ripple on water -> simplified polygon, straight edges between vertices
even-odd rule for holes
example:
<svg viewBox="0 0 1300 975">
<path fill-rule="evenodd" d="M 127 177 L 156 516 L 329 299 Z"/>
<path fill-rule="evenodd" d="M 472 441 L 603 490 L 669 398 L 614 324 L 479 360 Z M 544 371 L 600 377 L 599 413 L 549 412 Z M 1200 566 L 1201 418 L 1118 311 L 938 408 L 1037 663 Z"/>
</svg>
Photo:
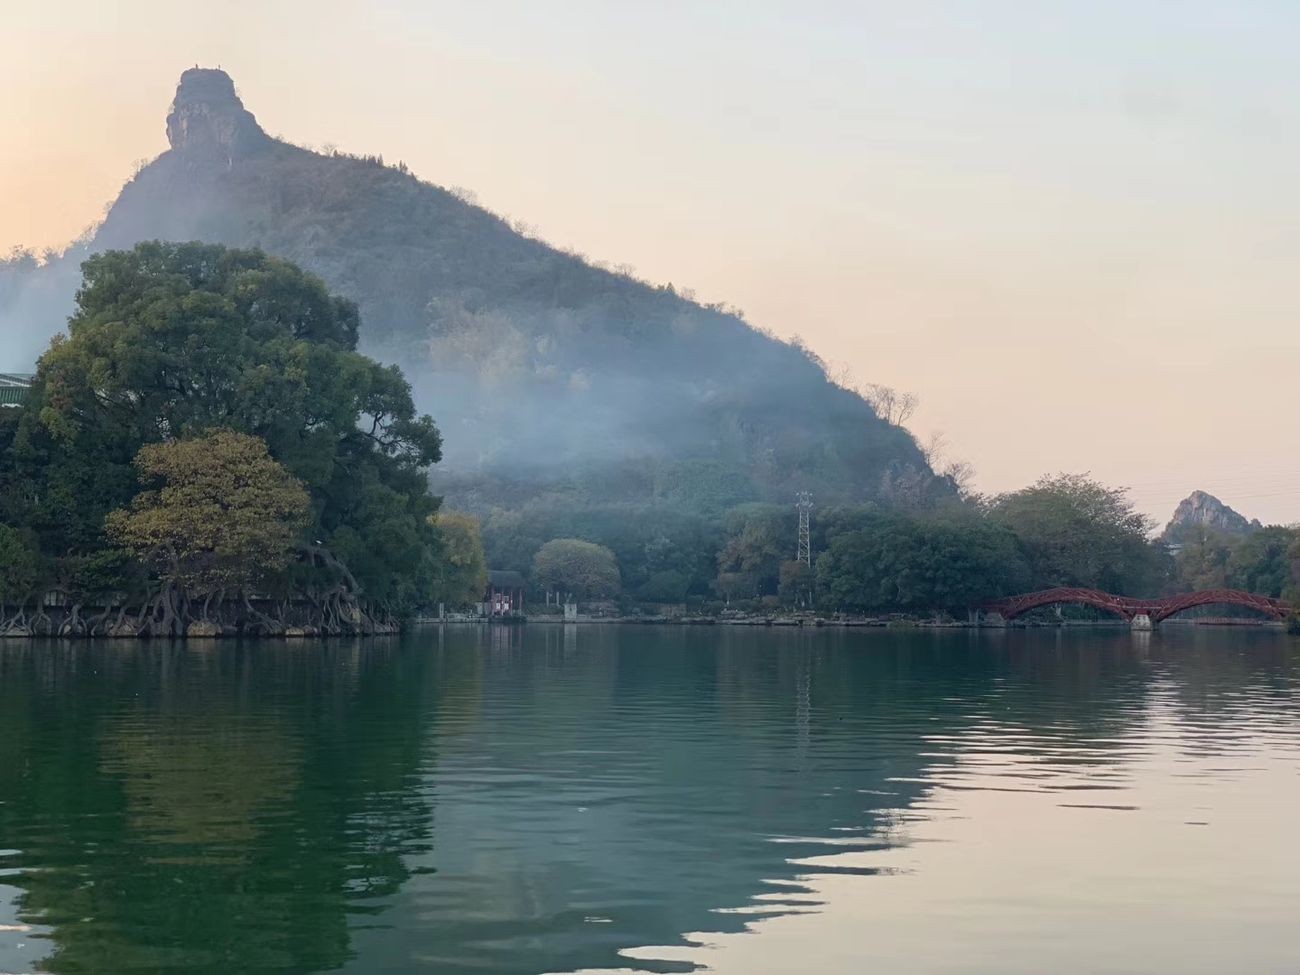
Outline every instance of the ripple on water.
<svg viewBox="0 0 1300 975">
<path fill-rule="evenodd" d="M 967 971 L 1090 971 L 1286 970 L 1300 951 L 1292 920 L 1300 906 L 1300 863 L 1290 840 L 1300 749 L 1295 642 L 1277 634 L 1168 633 L 1135 644 L 1126 633 L 715 632 L 681 629 L 528 627 L 418 632 L 406 638 L 286 648 L 282 643 L 223 645 L 201 652 L 154 645 L 3 645 L 0 658 L 0 970 L 7 971 L 478 972 L 687 971 L 705 964 L 720 972 Z"/>
</svg>

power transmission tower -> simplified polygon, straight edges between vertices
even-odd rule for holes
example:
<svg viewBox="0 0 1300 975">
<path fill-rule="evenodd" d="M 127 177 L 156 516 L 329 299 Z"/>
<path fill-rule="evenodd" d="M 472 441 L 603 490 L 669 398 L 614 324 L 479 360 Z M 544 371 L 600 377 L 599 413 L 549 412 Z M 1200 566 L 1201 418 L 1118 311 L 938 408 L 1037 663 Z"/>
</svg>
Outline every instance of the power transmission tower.
<svg viewBox="0 0 1300 975">
<path fill-rule="evenodd" d="M 796 560 L 811 568 L 810 514 L 813 504 L 810 492 L 804 491 L 796 494 L 796 507 L 798 511 L 798 535 Z"/>
<path fill-rule="evenodd" d="M 802 563 L 806 568 L 805 580 L 800 589 L 798 600 L 801 606 L 812 606 L 811 581 L 811 551 L 810 514 L 813 504 L 811 492 L 803 491 L 796 494 L 796 506 L 798 513 L 798 532 L 796 561 Z"/>
</svg>

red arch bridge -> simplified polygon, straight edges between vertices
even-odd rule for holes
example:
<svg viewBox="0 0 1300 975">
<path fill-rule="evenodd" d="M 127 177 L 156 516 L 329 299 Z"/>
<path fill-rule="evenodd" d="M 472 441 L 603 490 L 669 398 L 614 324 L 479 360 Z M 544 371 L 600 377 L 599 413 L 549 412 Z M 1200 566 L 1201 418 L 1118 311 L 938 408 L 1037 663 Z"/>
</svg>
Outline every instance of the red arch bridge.
<svg viewBox="0 0 1300 975">
<path fill-rule="evenodd" d="M 1092 589 L 1062 587 L 1015 596 L 986 605 L 982 609 L 988 618 L 1010 621 L 1032 610 L 1045 606 L 1078 605 L 1087 606 L 1119 616 L 1137 627 L 1154 625 L 1176 614 L 1195 607 L 1209 605 L 1237 606 L 1252 610 L 1274 620 L 1282 620 L 1295 611 L 1290 605 L 1280 600 L 1239 590 L 1215 589 L 1175 595 L 1159 599 L 1145 599 L 1120 596 Z"/>
</svg>

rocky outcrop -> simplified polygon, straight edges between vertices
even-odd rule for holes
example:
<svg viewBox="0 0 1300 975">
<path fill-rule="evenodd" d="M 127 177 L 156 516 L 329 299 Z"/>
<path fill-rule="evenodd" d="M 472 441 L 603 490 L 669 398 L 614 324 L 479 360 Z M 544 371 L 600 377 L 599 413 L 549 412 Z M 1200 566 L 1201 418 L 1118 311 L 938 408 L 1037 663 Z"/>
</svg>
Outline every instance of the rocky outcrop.
<svg viewBox="0 0 1300 975">
<path fill-rule="evenodd" d="M 1162 536 L 1167 543 L 1176 544 L 1183 542 L 1191 532 L 1200 529 L 1231 535 L 1246 535 L 1261 528 L 1260 521 L 1248 519 L 1212 495 L 1199 490 L 1193 492 L 1178 505 Z"/>
<path fill-rule="evenodd" d="M 235 161 L 270 146 L 272 141 L 261 128 L 252 114 L 244 108 L 230 76 L 220 69 L 206 69 L 196 67 L 183 72 L 166 122 L 167 136 L 172 150 L 192 156 L 214 159 L 232 167 Z"/>
</svg>

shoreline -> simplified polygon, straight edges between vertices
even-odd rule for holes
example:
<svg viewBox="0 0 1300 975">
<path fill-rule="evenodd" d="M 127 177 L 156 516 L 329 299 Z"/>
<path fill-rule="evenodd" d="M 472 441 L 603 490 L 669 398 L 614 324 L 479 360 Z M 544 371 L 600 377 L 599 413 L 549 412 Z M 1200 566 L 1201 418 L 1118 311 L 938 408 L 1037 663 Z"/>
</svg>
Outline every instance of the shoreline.
<svg viewBox="0 0 1300 975">
<path fill-rule="evenodd" d="M 857 619 L 841 620 L 821 618 L 763 617 L 727 619 L 715 617 L 587 617 L 567 618 L 541 616 L 522 619 L 465 618 L 461 619 L 423 619 L 412 621 L 412 627 L 453 626 L 585 625 L 634 625 L 688 627 L 709 626 L 734 627 L 836 629 L 962 629 L 972 630 L 1043 629 L 1131 629 L 1131 624 L 1123 620 L 1065 620 L 1047 623 L 1011 621 L 999 624 L 984 622 L 952 621 Z M 1159 626 L 1240 628 L 1285 630 L 1286 622 L 1271 620 L 1234 620 L 1216 619 L 1204 621 L 1188 620 L 1164 620 Z"/>
</svg>

